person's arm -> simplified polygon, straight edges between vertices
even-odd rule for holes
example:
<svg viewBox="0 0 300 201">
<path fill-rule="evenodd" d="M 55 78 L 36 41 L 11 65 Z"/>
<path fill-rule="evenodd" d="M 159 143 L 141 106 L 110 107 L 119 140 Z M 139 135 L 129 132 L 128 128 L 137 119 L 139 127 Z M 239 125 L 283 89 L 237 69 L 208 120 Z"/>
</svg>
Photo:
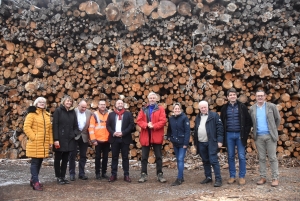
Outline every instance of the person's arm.
<svg viewBox="0 0 300 201">
<path fill-rule="evenodd" d="M 217 135 L 217 139 L 219 149 L 221 146 L 222 148 L 223 142 L 224 130 L 223 125 L 221 119 L 217 113 L 214 115 L 216 115 L 215 118 L 216 129 L 217 133 L 216 133 Z"/>
<path fill-rule="evenodd" d="M 25 119 L 24 126 L 24 132 L 28 138 L 29 140 L 34 141 L 36 136 L 37 135 L 33 132 L 32 127 L 32 126 L 34 119 L 34 115 L 33 113 L 29 113 L 26 117 Z"/>
<path fill-rule="evenodd" d="M 153 130 L 158 130 L 164 127 L 165 126 L 167 121 L 166 118 L 165 110 L 161 107 L 159 107 L 159 111 L 157 112 L 159 112 L 158 116 L 159 114 L 158 121 L 156 122 L 152 122 L 153 128 Z"/>
<path fill-rule="evenodd" d="M 145 115 L 143 110 L 141 109 L 138 115 L 136 122 L 138 125 L 139 126 L 143 129 L 147 129 L 148 127 L 147 119 L 145 122 Z"/>
<path fill-rule="evenodd" d="M 249 112 L 248 111 L 247 107 L 245 105 L 243 106 L 244 110 L 243 108 L 245 119 L 245 131 L 248 135 L 250 132 L 251 128 L 253 124 L 252 123 L 252 119 Z"/>
<path fill-rule="evenodd" d="M 190 134 L 190 124 L 189 120 L 187 116 L 185 116 L 184 125 L 184 147 L 182 148 L 187 148 L 189 144 Z"/>
<path fill-rule="evenodd" d="M 90 119 L 90 124 L 88 129 L 89 133 L 89 135 L 91 142 L 95 145 L 97 145 L 97 141 L 95 135 L 95 130 L 96 120 L 93 114 Z"/>
<path fill-rule="evenodd" d="M 273 110 L 274 118 L 276 126 L 279 127 L 281 121 L 281 117 L 279 112 L 276 106 L 277 105 L 274 105 Z"/>
<path fill-rule="evenodd" d="M 135 126 L 133 117 L 132 113 L 128 112 L 128 115 L 127 115 L 129 119 L 128 118 L 129 123 L 128 123 L 126 128 L 122 130 L 122 136 L 124 136 L 131 135 L 132 131 L 133 131 Z"/>
</svg>

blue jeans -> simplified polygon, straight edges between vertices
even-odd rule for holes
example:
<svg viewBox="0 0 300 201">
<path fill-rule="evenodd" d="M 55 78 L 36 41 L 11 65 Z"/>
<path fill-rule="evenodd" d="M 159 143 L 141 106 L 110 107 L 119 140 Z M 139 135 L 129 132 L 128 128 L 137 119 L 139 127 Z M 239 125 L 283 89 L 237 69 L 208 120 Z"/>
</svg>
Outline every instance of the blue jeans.
<svg viewBox="0 0 300 201">
<path fill-rule="evenodd" d="M 177 178 L 179 179 L 183 179 L 184 164 L 184 160 L 186 152 L 187 149 L 182 147 L 176 147 L 174 146 L 173 148 L 176 156 L 177 162 L 178 175 Z"/>
<path fill-rule="evenodd" d="M 32 158 L 31 161 L 30 172 L 31 170 L 31 179 L 33 183 L 39 182 L 39 178 L 38 177 L 40 170 L 42 164 L 43 158 Z"/>
<path fill-rule="evenodd" d="M 230 178 L 235 178 L 236 176 L 235 157 L 235 147 L 237 147 L 239 162 L 239 178 L 244 178 L 246 174 L 246 165 L 245 150 L 245 146 L 243 146 L 240 136 L 240 132 L 227 132 L 227 142 L 228 160 L 229 168 Z"/>
<path fill-rule="evenodd" d="M 220 167 L 217 154 L 217 149 L 213 147 L 210 148 L 209 146 L 209 142 L 198 142 L 198 148 L 200 155 L 202 159 L 203 164 L 206 178 L 212 178 L 212 174 L 211 167 L 212 165 L 215 175 L 215 180 L 218 181 L 222 181 Z M 218 146 L 217 143 L 216 146 Z"/>
</svg>

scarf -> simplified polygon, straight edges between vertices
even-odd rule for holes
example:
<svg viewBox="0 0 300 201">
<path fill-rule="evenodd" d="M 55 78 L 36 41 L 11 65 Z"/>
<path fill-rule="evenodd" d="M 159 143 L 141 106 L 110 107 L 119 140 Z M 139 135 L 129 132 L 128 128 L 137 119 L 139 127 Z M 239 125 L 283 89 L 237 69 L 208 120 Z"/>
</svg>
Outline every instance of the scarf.
<svg viewBox="0 0 300 201">
<path fill-rule="evenodd" d="M 118 119 L 121 120 L 122 120 L 122 116 L 125 111 L 124 107 L 123 109 L 119 111 L 116 109 L 113 111 L 118 115 Z"/>
</svg>

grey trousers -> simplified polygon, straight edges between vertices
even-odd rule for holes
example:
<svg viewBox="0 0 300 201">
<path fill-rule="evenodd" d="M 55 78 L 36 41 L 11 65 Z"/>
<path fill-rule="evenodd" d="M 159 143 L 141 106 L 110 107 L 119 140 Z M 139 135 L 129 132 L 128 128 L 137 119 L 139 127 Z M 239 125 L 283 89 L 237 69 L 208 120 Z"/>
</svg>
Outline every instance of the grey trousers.
<svg viewBox="0 0 300 201">
<path fill-rule="evenodd" d="M 267 177 L 266 166 L 266 161 L 267 155 L 270 162 L 271 169 L 272 173 L 272 179 L 278 179 L 279 175 L 278 168 L 278 162 L 276 154 L 277 142 L 277 141 L 274 142 L 270 134 L 266 135 L 257 136 L 257 140 L 255 142 L 258 152 L 259 158 L 259 166 L 260 176 L 261 178 L 265 178 Z"/>
</svg>

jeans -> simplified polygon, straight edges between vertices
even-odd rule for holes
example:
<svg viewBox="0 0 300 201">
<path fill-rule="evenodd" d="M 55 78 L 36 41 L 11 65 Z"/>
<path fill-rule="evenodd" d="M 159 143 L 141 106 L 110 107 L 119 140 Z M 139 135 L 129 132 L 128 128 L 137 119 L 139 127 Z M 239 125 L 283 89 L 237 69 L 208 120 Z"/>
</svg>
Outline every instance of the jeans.
<svg viewBox="0 0 300 201">
<path fill-rule="evenodd" d="M 80 159 L 79 160 L 79 176 L 83 176 L 85 175 L 85 171 L 84 170 L 87 158 L 86 155 L 87 150 L 88 146 L 88 143 L 84 143 L 82 139 L 82 137 L 81 137 L 77 140 L 76 141 L 79 148 Z M 77 148 L 73 150 L 75 151 L 71 151 L 69 155 L 69 173 L 70 175 L 74 175 L 76 174 L 75 171 L 76 167 L 75 162 L 77 154 Z"/>
<path fill-rule="evenodd" d="M 187 149 L 182 147 L 176 147 L 174 146 L 173 148 L 176 156 L 177 162 L 178 175 L 177 178 L 179 179 L 183 179 L 184 177 L 183 178 L 184 164 L 184 160 L 186 152 Z"/>
<path fill-rule="evenodd" d="M 38 177 L 40 170 L 42 164 L 43 158 L 32 158 L 31 161 L 30 172 L 31 170 L 31 179 L 33 183 L 39 182 L 39 178 Z"/>
<path fill-rule="evenodd" d="M 246 165 L 245 150 L 245 146 L 243 146 L 240 136 L 240 132 L 227 132 L 227 142 L 228 160 L 229 168 L 230 178 L 235 178 L 236 176 L 235 157 L 235 147 L 237 147 L 239 162 L 239 178 L 244 178 L 246 174 Z"/>
<path fill-rule="evenodd" d="M 118 138 L 111 144 L 112 158 L 111 169 L 111 173 L 113 176 L 117 176 L 118 164 L 119 158 L 119 154 L 121 150 L 122 160 L 122 165 L 124 173 L 124 176 L 129 176 L 129 160 L 128 156 L 129 152 L 129 144 L 127 144 L 123 143 L 122 138 Z"/>
<path fill-rule="evenodd" d="M 54 162 L 55 176 L 58 178 L 65 178 L 67 167 L 68 162 L 69 152 L 64 152 L 56 151 L 55 153 Z"/>
<path fill-rule="evenodd" d="M 266 170 L 266 159 L 267 155 L 270 162 L 271 169 L 272 173 L 272 179 L 276 179 L 277 180 L 279 176 L 278 167 L 278 162 L 276 154 L 277 142 L 278 141 L 273 141 L 273 140 L 270 134 L 266 135 L 259 135 L 258 134 L 257 139 L 255 142 L 258 151 L 259 159 L 259 165 L 260 177 L 262 178 L 266 178 L 267 175 Z"/>
<path fill-rule="evenodd" d="M 107 142 L 99 142 L 98 140 L 98 144 L 99 145 L 95 146 L 96 153 L 95 160 L 95 173 L 96 175 L 100 174 L 100 168 L 101 170 L 102 175 L 105 174 L 106 174 L 107 170 L 108 157 L 109 147 L 110 149 L 110 144 Z M 101 163 L 101 151 L 102 153 L 102 166 Z"/>
<path fill-rule="evenodd" d="M 152 148 L 153 147 L 156 160 L 156 168 L 157 174 L 162 173 L 162 154 L 161 147 L 162 149 L 162 144 L 152 144 Z M 142 167 L 142 171 L 140 172 L 148 174 L 147 173 L 147 167 L 149 154 L 150 150 L 150 146 L 142 146 L 142 163 L 141 161 Z"/>
<path fill-rule="evenodd" d="M 203 164 L 206 178 L 212 178 L 212 174 L 211 167 L 212 165 L 215 175 L 215 180 L 218 181 L 222 181 L 221 175 L 219 162 L 218 160 L 217 151 L 213 151 L 211 150 L 216 150 L 218 149 L 213 149 L 209 147 L 209 142 L 198 142 L 198 148 L 200 155 L 202 159 Z M 217 143 L 216 146 L 218 146 Z"/>
</svg>

